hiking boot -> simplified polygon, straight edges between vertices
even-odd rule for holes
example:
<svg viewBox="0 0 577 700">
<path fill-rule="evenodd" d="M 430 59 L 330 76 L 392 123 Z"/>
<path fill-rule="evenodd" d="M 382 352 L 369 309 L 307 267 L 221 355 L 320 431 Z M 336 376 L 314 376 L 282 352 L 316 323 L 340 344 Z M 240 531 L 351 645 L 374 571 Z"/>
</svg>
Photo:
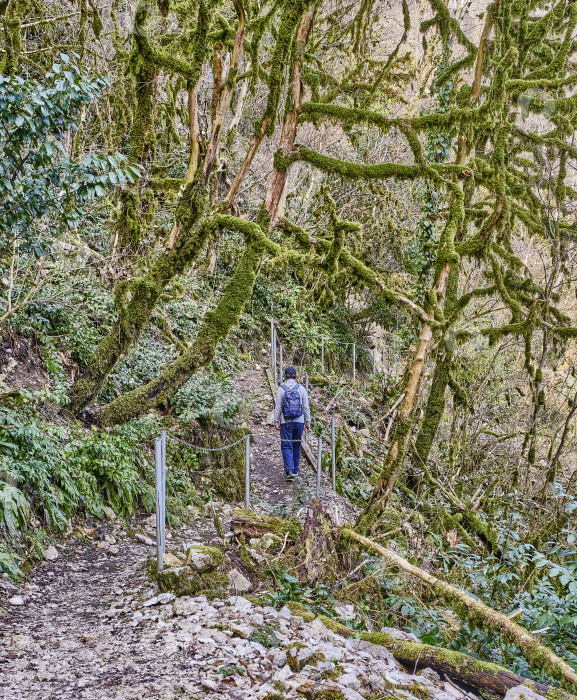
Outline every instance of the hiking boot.
<svg viewBox="0 0 577 700">
<path fill-rule="evenodd" d="M 286 480 L 287 482 L 295 480 L 294 479 L 294 475 L 290 473 L 287 473 L 286 476 Z"/>
</svg>

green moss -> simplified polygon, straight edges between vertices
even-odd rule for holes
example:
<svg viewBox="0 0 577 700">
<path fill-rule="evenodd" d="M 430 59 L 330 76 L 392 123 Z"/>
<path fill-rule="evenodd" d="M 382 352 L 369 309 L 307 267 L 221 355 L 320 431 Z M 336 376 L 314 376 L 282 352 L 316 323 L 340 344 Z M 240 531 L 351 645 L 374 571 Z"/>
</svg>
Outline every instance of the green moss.
<svg viewBox="0 0 577 700">
<path fill-rule="evenodd" d="M 336 634 L 346 637 L 351 637 L 355 635 L 354 631 L 350 628 L 343 625 L 334 619 L 319 614 L 318 618 L 327 628 Z"/>
<path fill-rule="evenodd" d="M 293 615 L 302 617 L 305 623 L 309 623 L 313 621 L 316 616 L 301 603 L 297 601 L 288 601 L 286 604 L 289 609 Z"/>
<path fill-rule="evenodd" d="M 297 518 L 287 519 L 259 514 L 243 509 L 237 509 L 235 512 L 235 517 L 245 523 L 265 532 L 271 532 L 284 538 L 287 534 L 293 540 L 297 540 L 302 531 L 302 525 Z"/>
<path fill-rule="evenodd" d="M 252 570 L 256 569 L 255 568 L 254 564 L 251 558 L 247 548 L 244 535 L 240 537 L 239 544 L 239 555 L 244 564 Z"/>
<path fill-rule="evenodd" d="M 344 674 L 344 670 L 337 661 L 333 661 L 334 665 L 333 669 L 328 669 L 321 672 L 321 678 L 328 679 L 336 681 Z"/>
<path fill-rule="evenodd" d="M 314 698 L 314 700 L 346 700 L 346 697 L 343 692 L 337 689 L 315 688 L 315 690 L 308 691 L 308 690 L 304 692 L 304 697 Z"/>
<path fill-rule="evenodd" d="M 287 664 L 291 670 L 295 673 L 299 672 L 307 663 L 306 659 L 301 659 L 300 662 L 297 658 L 297 655 L 300 650 L 307 649 L 307 646 L 304 644 L 299 642 L 295 642 L 286 647 L 287 657 Z"/>
<path fill-rule="evenodd" d="M 187 549 L 186 556 L 186 564 L 201 573 L 212 571 L 222 566 L 224 562 L 224 556 L 221 550 L 215 547 L 204 545 L 192 545 Z"/>
<path fill-rule="evenodd" d="M 166 568 L 157 573 L 157 579 L 160 590 L 173 593 L 178 596 L 188 595 L 194 596 L 202 593 L 212 597 L 223 597 L 228 591 L 230 582 L 227 574 L 219 571 L 209 571 L 204 573 L 200 573 L 187 566 L 182 567 Z"/>
</svg>

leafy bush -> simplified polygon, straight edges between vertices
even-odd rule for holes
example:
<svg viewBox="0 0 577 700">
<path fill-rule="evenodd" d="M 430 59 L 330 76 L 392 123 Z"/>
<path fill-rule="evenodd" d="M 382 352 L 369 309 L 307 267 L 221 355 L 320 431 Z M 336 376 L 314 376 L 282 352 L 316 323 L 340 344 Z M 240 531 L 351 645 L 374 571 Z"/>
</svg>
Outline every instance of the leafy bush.
<svg viewBox="0 0 577 700">
<path fill-rule="evenodd" d="M 139 169 L 127 165 L 124 156 L 107 156 L 90 152 L 78 163 L 71 159 L 61 143 L 70 129 L 75 130 L 82 109 L 98 97 L 110 82 L 101 76 L 91 76 L 70 62 L 69 56 L 62 54 L 60 63 L 56 63 L 42 81 L 27 80 L 18 76 L 0 76 L 0 194 L 0 246 L 10 246 L 18 237 L 20 249 L 33 251 L 38 257 L 49 250 L 49 242 L 34 225 L 40 218 L 50 215 L 47 222 L 55 235 L 59 234 L 58 225 L 63 223 L 71 227 L 80 220 L 83 204 L 105 194 L 107 189 L 139 177 Z"/>
<path fill-rule="evenodd" d="M 141 504 L 150 506 L 149 489 L 146 485 L 148 456 L 141 445 L 160 429 L 156 419 L 144 419 L 107 431 L 87 432 L 78 428 L 66 428 L 39 418 L 31 408 L 16 409 L 0 407 L 0 534 L 8 542 L 21 539 L 32 529 L 42 526 L 54 530 L 66 529 L 71 516 L 81 512 L 98 517 L 104 516 L 104 507 L 109 504 L 118 514 L 128 514 Z M 14 573 L 14 561 L 5 552 L 0 561 L 0 569 Z"/>
<path fill-rule="evenodd" d="M 266 573 L 271 575 L 277 587 L 274 592 L 266 593 L 265 597 L 270 601 L 271 606 L 280 608 L 290 601 L 298 602 L 316 615 L 323 615 L 331 617 L 335 617 L 334 605 L 338 602 L 331 598 L 331 591 L 325 584 L 320 584 L 315 587 L 303 587 L 298 579 L 281 569 L 281 570 L 270 570 Z"/>
<path fill-rule="evenodd" d="M 230 376 L 218 369 L 208 369 L 199 372 L 190 379 L 185 386 L 176 393 L 170 402 L 182 423 L 189 423 L 194 420 L 210 418 L 220 425 L 227 425 L 238 415 L 242 400 L 236 393 Z"/>
</svg>

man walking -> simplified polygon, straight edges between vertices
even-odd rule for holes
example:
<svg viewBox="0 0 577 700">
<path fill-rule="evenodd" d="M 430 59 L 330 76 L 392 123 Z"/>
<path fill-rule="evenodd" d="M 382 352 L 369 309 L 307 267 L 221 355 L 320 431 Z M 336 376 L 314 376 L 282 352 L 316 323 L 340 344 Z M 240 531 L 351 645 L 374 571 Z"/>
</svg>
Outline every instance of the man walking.
<svg viewBox="0 0 577 700">
<path fill-rule="evenodd" d="M 299 472 L 303 429 L 310 430 L 310 411 L 307 390 L 296 381 L 297 373 L 294 367 L 290 366 L 285 369 L 285 382 L 278 388 L 274 414 L 275 427 L 281 432 L 281 448 L 287 481 L 292 481 Z"/>
</svg>

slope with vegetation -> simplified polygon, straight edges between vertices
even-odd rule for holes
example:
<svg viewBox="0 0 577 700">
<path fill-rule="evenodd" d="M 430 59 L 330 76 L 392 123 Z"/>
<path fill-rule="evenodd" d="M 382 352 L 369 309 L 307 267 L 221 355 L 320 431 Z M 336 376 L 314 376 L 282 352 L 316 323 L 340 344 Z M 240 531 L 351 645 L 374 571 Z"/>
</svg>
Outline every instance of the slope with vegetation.
<svg viewBox="0 0 577 700">
<path fill-rule="evenodd" d="M 163 427 L 187 442 L 217 446 L 236 441 L 255 421 L 254 408 L 236 392 L 235 375 L 269 356 L 268 335 L 271 316 L 292 362 L 310 373 L 315 389 L 313 431 L 319 435 L 332 412 L 337 420 L 338 491 L 359 515 L 354 523 L 329 522 L 326 514 L 309 511 L 303 542 L 279 554 L 285 579 L 272 572 L 259 586 L 307 582 L 355 605 L 359 636 L 392 626 L 414 632 L 432 656 L 453 652 L 505 667 L 517 675 L 577 692 L 577 592 L 574 338 L 577 334 L 574 279 L 577 4 L 566 0 L 502 0 L 484 3 L 419 3 L 214 0 L 61 4 L 10 0 L 0 5 L 3 18 L 0 89 L 0 321 L 2 325 L 0 419 L 0 568 L 13 581 L 24 577 L 52 539 L 83 517 L 90 530 L 110 509 L 122 516 L 154 509 L 151 457 L 152 439 Z M 197 453 L 174 441 L 169 448 L 168 517 L 173 528 L 188 522 L 190 510 L 216 498 L 238 503 L 242 494 L 242 446 L 231 452 Z M 350 344 L 354 342 L 388 359 L 371 376 L 371 352 L 359 351 L 357 382 L 352 386 Z M 253 569 L 241 537 L 238 551 Z"/>
</svg>

